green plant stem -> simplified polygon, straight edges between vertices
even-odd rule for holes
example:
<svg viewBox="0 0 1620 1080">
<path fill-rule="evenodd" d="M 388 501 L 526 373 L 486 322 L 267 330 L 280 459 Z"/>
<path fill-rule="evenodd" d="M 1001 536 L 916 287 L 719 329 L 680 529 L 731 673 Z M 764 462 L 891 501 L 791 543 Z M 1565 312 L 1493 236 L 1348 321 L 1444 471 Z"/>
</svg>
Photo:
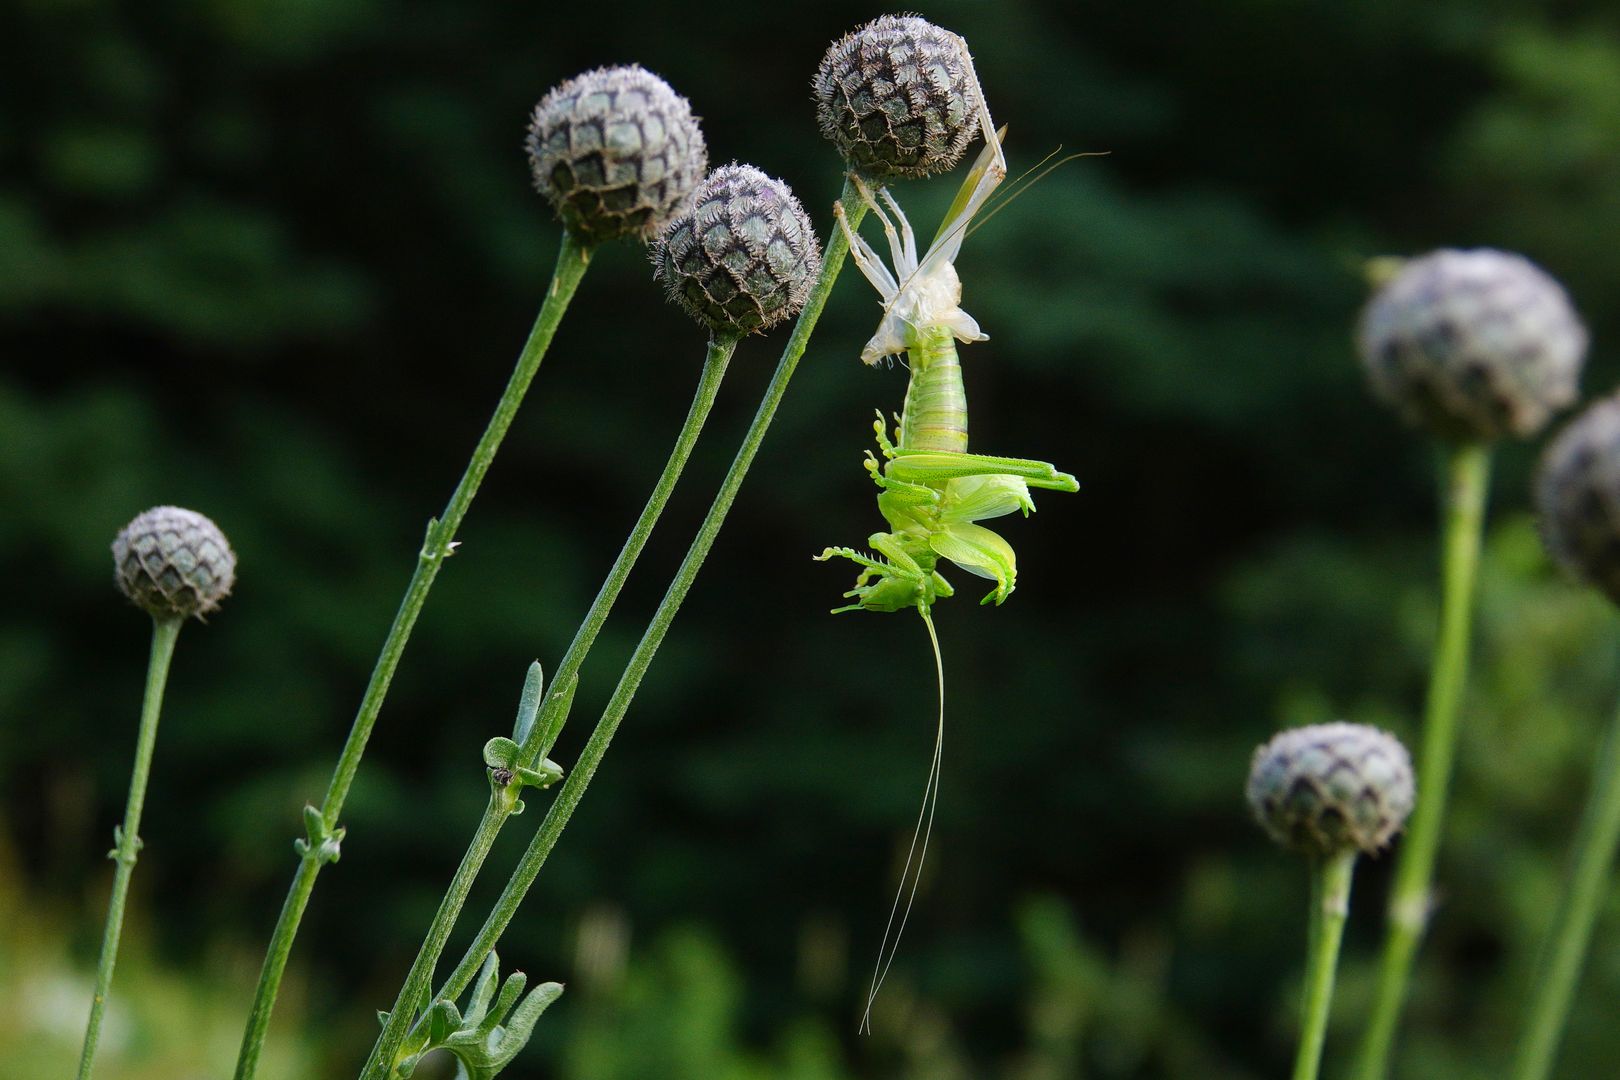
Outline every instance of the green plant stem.
<svg viewBox="0 0 1620 1080">
<path fill-rule="evenodd" d="M 1345 852 L 1312 860 L 1312 886 L 1300 1042 L 1292 1080 L 1316 1080 L 1319 1072 L 1344 925 L 1347 918 L 1354 866 L 1358 852 L 1353 847 Z"/>
<path fill-rule="evenodd" d="M 565 700 L 571 685 L 670 498 L 709 415 L 737 343 L 735 334 L 711 339 L 697 390 L 673 449 L 652 492 L 554 675 L 548 705 L 524 746 L 537 751 L 531 759 L 526 750 L 520 760 L 526 765 L 542 758 L 559 732 L 566 713 L 549 703 Z M 380 1063 L 393 1061 L 410 1029 L 417 1008 L 473 883 L 501 827 L 516 807 L 515 790 L 497 787 L 407 976 L 365 1066 L 362 1076 L 384 1075 Z"/>
<path fill-rule="evenodd" d="M 1574 857 L 1555 918 L 1525 1022 L 1513 1074 L 1514 1080 L 1544 1080 L 1550 1073 L 1620 839 L 1620 715 L 1616 716 L 1606 737 L 1595 768 L 1593 785 L 1575 841 Z"/>
<path fill-rule="evenodd" d="M 1478 442 L 1448 446 L 1445 473 L 1442 571 L 1443 585 L 1440 624 L 1434 653 L 1417 780 L 1418 801 L 1398 857 L 1372 1014 L 1362 1043 L 1356 1074 L 1357 1080 L 1381 1080 L 1386 1074 L 1396 1028 L 1419 943 L 1429 918 L 1433 871 L 1440 842 L 1456 745 L 1457 716 L 1466 681 L 1474 596 L 1489 475 L 1489 446 Z"/>
<path fill-rule="evenodd" d="M 235 1080 L 249 1080 L 256 1072 L 271 1014 L 294 939 L 322 865 L 338 858 L 339 816 L 404 648 L 441 566 L 454 549 L 456 533 L 511 424 L 590 261 L 591 249 L 565 231 L 548 291 L 534 325 L 490 421 L 441 517 L 430 521 L 417 564 L 375 666 L 319 811 L 322 836 L 310 836 L 301 848 L 299 866 L 278 917 L 264 961 L 236 1067 Z"/>
<path fill-rule="evenodd" d="M 591 781 L 654 656 L 706 558 L 769 427 L 844 263 L 849 248 L 841 230 L 834 228 L 828 241 L 823 265 L 744 440 L 699 530 L 627 665 L 603 713 L 538 830 L 479 933 L 436 997 L 453 998 L 462 993 L 511 921 Z M 839 200 L 846 209 L 850 230 L 857 228 L 866 211 L 854 182 L 847 179 Z"/>
<path fill-rule="evenodd" d="M 89 1080 L 118 952 L 128 891 L 141 844 L 138 833 L 168 671 L 182 621 L 177 618 L 154 618 L 148 669 L 139 724 L 136 752 L 122 825 L 117 832 L 115 849 L 108 854 L 117 863 L 106 919 L 94 993 L 77 1074 L 79 1080 Z"/>
</svg>

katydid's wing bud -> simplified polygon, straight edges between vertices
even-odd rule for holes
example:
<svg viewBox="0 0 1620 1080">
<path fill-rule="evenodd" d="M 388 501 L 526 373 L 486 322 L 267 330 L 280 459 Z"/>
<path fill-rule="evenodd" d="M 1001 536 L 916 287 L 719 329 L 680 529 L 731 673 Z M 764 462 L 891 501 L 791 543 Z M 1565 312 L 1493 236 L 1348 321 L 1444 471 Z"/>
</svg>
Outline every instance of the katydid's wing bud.
<svg viewBox="0 0 1620 1080">
<path fill-rule="evenodd" d="M 175 506 L 159 506 L 139 515 L 120 531 L 112 545 L 117 586 L 134 603 L 158 620 L 210 614 L 230 591 L 235 579 L 236 558 L 223 532 L 207 516 Z"/>
<path fill-rule="evenodd" d="M 715 333 L 759 332 L 799 312 L 821 267 L 820 249 L 810 219 L 787 185 L 751 166 L 732 164 L 713 171 L 697 189 L 686 211 L 672 221 L 652 250 L 656 278 L 663 282 L 670 298 Z"/>
<path fill-rule="evenodd" d="M 567 229 L 584 242 L 593 244 L 629 236 L 649 241 L 680 208 L 707 169 L 706 144 L 688 103 L 660 78 L 636 65 L 597 69 L 568 80 L 550 91 L 533 112 L 526 144 L 536 188 L 547 196 Z"/>
<path fill-rule="evenodd" d="M 1403 825 L 1415 802 L 1415 788 L 1410 758 L 1404 746 L 1393 736 L 1370 726 L 1338 722 L 1304 727 L 1282 732 L 1254 752 L 1246 795 L 1258 821 L 1280 845 L 1312 856 L 1327 856 L 1355 848 L 1370 854 L 1381 850 Z"/>
<path fill-rule="evenodd" d="M 1591 405 L 1553 440 L 1544 453 L 1537 477 L 1536 498 L 1544 544 L 1554 559 L 1573 575 L 1602 590 L 1612 600 L 1620 604 L 1620 397 L 1610 396 Z"/>
<path fill-rule="evenodd" d="M 1489 249 L 1468 250 L 1441 250 L 1406 263 L 1372 298 L 1362 316 L 1359 334 L 1360 353 L 1376 394 L 1397 408 L 1408 421 L 1454 440 L 1490 440 L 1504 435 L 1529 436 L 1543 427 L 1554 412 L 1575 403 L 1588 337 L 1562 286 L 1522 256 Z"/>
<path fill-rule="evenodd" d="M 927 177 L 953 168 L 979 130 L 980 89 L 964 39 L 919 17 L 884 15 L 833 44 L 825 56 L 812 82 L 820 130 L 855 170 L 875 180 Z"/>
</svg>

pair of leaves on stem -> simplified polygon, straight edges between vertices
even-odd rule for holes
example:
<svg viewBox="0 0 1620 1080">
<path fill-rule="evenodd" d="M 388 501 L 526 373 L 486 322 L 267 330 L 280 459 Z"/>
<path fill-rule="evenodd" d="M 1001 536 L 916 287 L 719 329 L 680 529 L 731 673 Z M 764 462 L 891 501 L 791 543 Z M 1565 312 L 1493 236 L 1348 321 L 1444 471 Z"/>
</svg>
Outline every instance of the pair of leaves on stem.
<svg viewBox="0 0 1620 1080">
<path fill-rule="evenodd" d="M 513 801 L 512 815 L 522 813 L 523 803 L 515 797 L 525 785 L 543 790 L 551 786 L 564 775 L 562 768 L 543 754 L 570 710 L 578 680 L 576 675 L 554 689 L 542 715 L 543 675 L 541 666 L 537 660 L 529 666 L 513 729 L 513 738 L 498 737 L 488 740 L 482 752 L 494 788 L 510 791 Z M 547 721 L 541 731 L 541 745 L 531 749 L 539 759 L 532 767 L 525 765 L 525 745 L 533 740 L 540 719 Z"/>
<path fill-rule="evenodd" d="M 525 995 L 527 975 L 520 971 L 511 973 L 498 988 L 498 955 L 491 951 L 476 977 L 465 1014 L 449 999 L 422 1002 L 421 1013 L 399 1052 L 391 1077 L 409 1078 L 425 1056 L 441 1048 L 454 1056 L 457 1062 L 456 1080 L 493 1080 L 527 1044 L 539 1016 L 563 993 L 562 983 L 544 982 Z M 388 1013 L 379 1013 L 379 1020 L 386 1025 Z"/>
</svg>

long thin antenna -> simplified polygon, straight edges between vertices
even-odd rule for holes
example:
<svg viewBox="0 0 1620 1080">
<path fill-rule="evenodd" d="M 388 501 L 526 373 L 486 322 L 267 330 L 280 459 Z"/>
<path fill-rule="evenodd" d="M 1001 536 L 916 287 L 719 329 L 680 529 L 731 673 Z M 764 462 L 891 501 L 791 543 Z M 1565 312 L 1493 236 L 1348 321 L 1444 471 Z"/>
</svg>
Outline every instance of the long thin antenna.
<svg viewBox="0 0 1620 1080">
<path fill-rule="evenodd" d="M 1016 198 L 1024 194 L 1036 183 L 1043 179 L 1054 170 L 1071 161 L 1091 156 L 1109 156 L 1110 151 L 1076 152 L 1063 157 L 1055 162 L 1051 160 L 1062 150 L 1059 146 L 1035 165 L 1013 180 L 1006 189 L 987 202 L 981 216 L 969 224 L 965 236 L 969 237 L 999 213 Z"/>
<path fill-rule="evenodd" d="M 941 777 L 944 707 L 943 667 L 938 638 L 927 607 L 919 605 L 918 609 L 927 630 L 935 660 L 939 707 L 934 750 L 917 823 L 880 947 L 865 1009 L 858 1033 L 871 1034 L 871 1010 L 897 952 L 900 940 L 914 904 L 931 835 Z M 906 897 L 904 912 L 900 912 L 901 895 Z M 898 913 L 899 921 L 897 929 L 894 922 Z"/>
</svg>

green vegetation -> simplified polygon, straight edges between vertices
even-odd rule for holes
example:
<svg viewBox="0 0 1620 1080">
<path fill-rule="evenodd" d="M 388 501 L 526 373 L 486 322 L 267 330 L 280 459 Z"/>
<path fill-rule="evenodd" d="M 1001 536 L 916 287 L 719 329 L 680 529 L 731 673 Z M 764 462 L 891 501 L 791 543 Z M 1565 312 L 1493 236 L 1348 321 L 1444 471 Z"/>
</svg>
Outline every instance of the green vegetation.
<svg viewBox="0 0 1620 1080">
<path fill-rule="evenodd" d="M 810 562 L 829 537 L 862 537 L 875 521 L 860 461 L 873 401 L 898 401 L 906 375 L 859 364 L 877 309 L 854 279 L 840 283 L 729 520 L 589 795 L 500 944 L 502 967 L 569 984 L 509 1077 L 922 1080 L 1282 1076 L 1295 1050 L 1307 881 L 1248 821 L 1241 784 L 1251 748 L 1281 726 L 1345 719 L 1390 729 L 1416 749 L 1439 608 L 1432 457 L 1366 392 L 1349 337 L 1369 256 L 1484 243 L 1523 251 L 1567 283 L 1593 332 L 1586 394 L 1609 392 L 1620 317 L 1620 21 L 1600 3 L 1304 7 L 1250 2 L 1132 9 L 961 1 L 923 12 L 968 38 L 1018 174 L 1054 146 L 1111 153 L 1067 164 L 976 232 L 961 257 L 965 302 L 991 338 L 962 352 L 977 445 L 1034 451 L 1072 468 L 1082 487 L 1018 530 L 1019 590 L 999 613 L 945 604 L 935 614 L 953 688 L 939 812 L 919 904 L 865 1040 L 853 1032 L 933 740 L 933 663 L 914 625 L 825 614 L 848 575 Z M 594 63 L 642 62 L 692 98 L 717 162 L 746 157 L 791 183 L 825 239 L 839 182 L 835 155 L 816 134 L 807 78 L 827 43 L 876 10 L 726 6 L 701 22 L 638 3 L 601 25 L 559 28 L 543 5 L 163 3 L 120 15 L 95 3 L 21 6 L 0 17 L 0 563 L 10 569 L 0 635 L 0 1077 L 69 1076 L 77 1058 L 144 672 L 146 624 L 108 589 L 107 540 L 139 509 L 166 502 L 202 508 L 229 533 L 242 568 L 227 620 L 186 640 L 170 678 L 118 973 L 96 1064 L 100 1079 L 228 1075 L 309 802 L 318 802 L 431 517 L 454 485 L 534 317 L 560 233 L 529 184 L 521 146 L 526 111 L 556 79 Z M 342 815 L 348 840 L 311 901 L 258 1077 L 350 1076 L 364 1058 L 489 794 L 482 741 L 507 732 L 520 672 L 561 656 L 665 460 L 703 357 L 689 322 L 661 300 L 640 251 L 603 246 L 422 616 Z M 1394 1053 L 1394 1076 L 1484 1080 L 1507 1068 L 1620 675 L 1612 610 L 1549 568 L 1528 515 L 1533 443 L 1495 453 L 1470 676 L 1437 876 L 1440 907 L 1420 951 Z M 784 339 L 744 339 L 684 482 L 580 676 L 577 717 L 599 713 L 735 449 Z M 1554 1076 L 1605 1076 L 1620 1057 L 1620 897 L 1607 893 Z M 1361 860 L 1329 1024 L 1327 1077 L 1345 1067 L 1373 999 L 1390 859 Z M 487 912 L 549 798 L 539 794 L 467 901 Z M 939 221 L 957 181 L 909 184 L 907 214 Z M 552 756 L 569 768 L 590 730 L 574 723 Z M 446 946 L 458 957 L 477 927 L 465 919 Z"/>
</svg>

